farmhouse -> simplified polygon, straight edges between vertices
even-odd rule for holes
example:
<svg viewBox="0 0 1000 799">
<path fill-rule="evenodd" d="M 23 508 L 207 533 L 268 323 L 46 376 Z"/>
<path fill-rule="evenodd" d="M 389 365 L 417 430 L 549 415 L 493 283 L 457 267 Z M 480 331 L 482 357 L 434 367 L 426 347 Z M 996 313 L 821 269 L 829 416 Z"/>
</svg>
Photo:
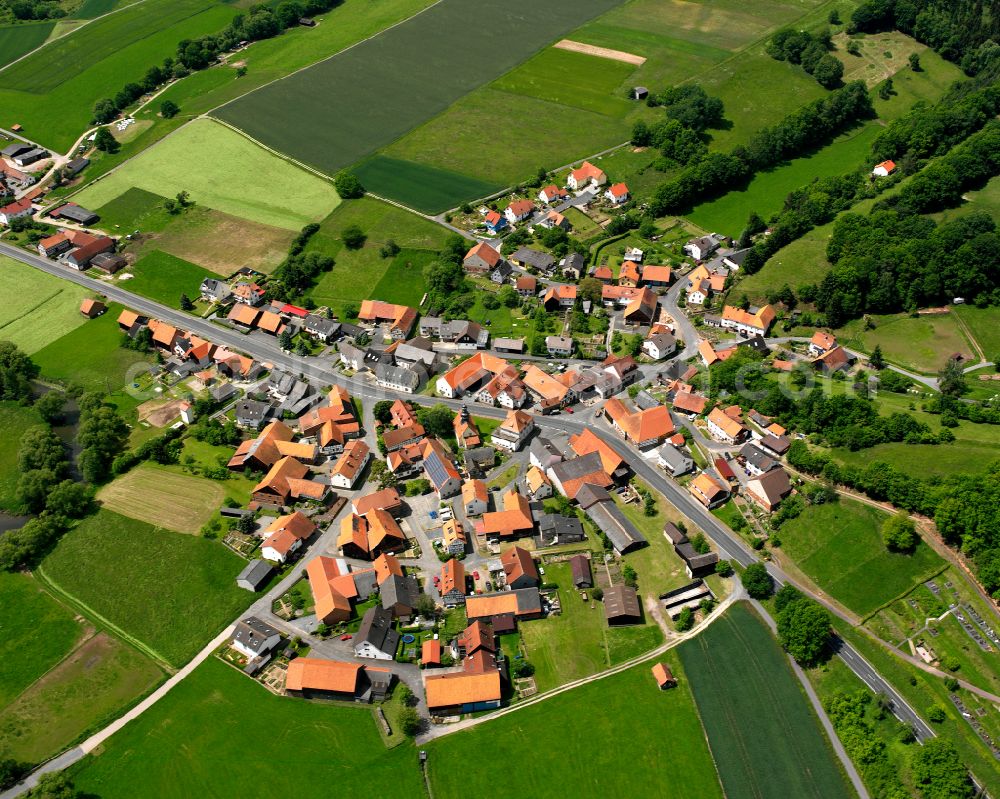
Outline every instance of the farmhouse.
<svg viewBox="0 0 1000 799">
<path fill-rule="evenodd" d="M 447 398 L 458 398 L 469 392 L 474 392 L 486 385 L 492 378 L 504 372 L 510 367 L 506 360 L 485 352 L 478 352 L 437 378 L 436 387 L 436 393 Z M 515 378 L 518 372 L 514 370 Z"/>
<path fill-rule="evenodd" d="M 256 438 L 243 441 L 227 464 L 228 468 L 238 471 L 260 471 L 269 468 L 283 457 L 290 456 L 303 460 L 312 461 L 315 456 L 315 449 L 312 445 L 293 442 L 294 433 L 284 422 L 274 421 L 267 425 Z M 252 416 L 256 420 L 256 413 Z"/>
<path fill-rule="evenodd" d="M 575 304 L 577 296 L 577 286 L 570 284 L 555 284 L 550 286 L 542 296 L 541 301 L 546 310 L 551 312 L 566 308 L 570 308 Z"/>
<path fill-rule="evenodd" d="M 639 530 L 624 515 L 605 489 L 597 485 L 586 484 L 578 491 L 576 499 L 590 518 L 607 537 L 616 551 L 621 555 L 645 546 L 649 543 Z"/>
<path fill-rule="evenodd" d="M 538 527 L 540 543 L 544 546 L 555 546 L 570 543 L 577 543 L 585 539 L 586 535 L 581 522 L 576 516 L 566 516 L 554 513 L 546 513 L 541 516 Z"/>
<path fill-rule="evenodd" d="M 387 324 L 392 339 L 405 339 L 409 336 L 416 321 L 417 311 L 411 307 L 373 300 L 364 300 L 358 315 L 360 320 L 376 324 Z"/>
<path fill-rule="evenodd" d="M 719 559 L 718 554 L 714 552 L 701 553 L 697 551 L 683 532 L 669 521 L 664 528 L 664 535 L 672 544 L 675 552 L 685 561 L 688 577 L 698 577 L 708 574 L 714 573 L 716 565 Z"/>
<path fill-rule="evenodd" d="M 412 615 L 416 607 L 421 592 L 419 585 L 415 577 L 392 574 L 379 587 L 381 604 L 383 609 L 389 610 L 394 618 L 407 618 Z"/>
<path fill-rule="evenodd" d="M 552 255 L 540 251 L 525 247 L 519 247 L 510 257 L 511 261 L 516 265 L 522 268 L 531 268 L 544 273 L 550 273 L 553 269 L 555 265 L 555 260 Z"/>
<path fill-rule="evenodd" d="M 586 160 L 580 167 L 571 171 L 567 179 L 567 187 L 572 190 L 580 190 L 592 185 L 596 187 L 604 185 L 607 181 L 607 177 L 604 172 Z"/>
<path fill-rule="evenodd" d="M 392 673 L 387 670 L 364 666 L 360 664 L 306 657 L 293 659 L 288 666 L 284 690 L 291 696 L 313 699 L 339 700 L 369 702 L 373 698 L 379 698 L 386 693 L 391 682 Z"/>
<path fill-rule="evenodd" d="M 501 555 L 501 559 L 507 587 L 512 590 L 527 588 L 538 587 L 540 580 L 539 573 L 530 554 L 527 550 L 514 546 Z"/>
<path fill-rule="evenodd" d="M 499 252 L 488 244 L 484 242 L 479 242 L 468 250 L 463 260 L 463 266 L 466 271 L 473 274 L 486 274 L 492 272 L 503 260 Z"/>
<path fill-rule="evenodd" d="M 649 325 L 656 321 L 659 307 L 657 295 L 647 288 L 641 288 L 625 307 L 622 318 L 626 325 L 641 326 Z"/>
<path fill-rule="evenodd" d="M 32 202 L 27 199 L 21 199 L 0 207 L 0 224 L 9 225 L 13 219 L 29 216 L 33 213 Z"/>
<path fill-rule="evenodd" d="M 373 560 L 383 553 L 400 551 L 406 547 L 406 538 L 398 523 L 388 511 L 376 508 L 368 511 L 364 515 L 350 514 L 344 517 L 341 521 L 337 545 L 343 556 L 367 560 Z"/>
<path fill-rule="evenodd" d="M 474 712 L 499 708 L 501 704 L 501 674 L 492 663 L 487 662 L 482 670 L 456 672 L 449 674 L 425 677 L 424 685 L 428 708 L 432 715 L 443 716 Z"/>
<path fill-rule="evenodd" d="M 307 517 L 297 511 L 291 514 L 279 517 L 272 522 L 265 531 L 266 536 L 261 547 L 261 554 L 267 560 L 282 563 L 286 562 L 289 555 L 297 551 L 301 546 L 316 530 L 315 524 Z"/>
<path fill-rule="evenodd" d="M 641 275 L 643 283 L 650 288 L 665 288 L 670 285 L 672 278 L 672 271 L 670 266 L 666 265 L 647 265 L 643 267 Z"/>
<path fill-rule="evenodd" d="M 534 527 L 534 520 L 528 499 L 512 487 L 503 496 L 501 501 L 503 510 L 485 513 L 480 520 L 476 522 L 475 527 L 477 534 L 483 535 L 489 540 L 511 539 L 532 534 Z"/>
<path fill-rule="evenodd" d="M 741 308 L 728 305 L 724 307 L 721 324 L 724 329 L 732 329 L 745 336 L 765 335 L 776 318 L 775 311 L 771 305 L 767 305 L 757 308 L 753 307 L 745 311 Z"/>
<path fill-rule="evenodd" d="M 605 403 L 604 410 L 605 415 L 622 437 L 641 449 L 647 449 L 661 444 L 675 429 L 669 410 L 664 405 L 658 405 L 634 412 L 629 412 L 625 404 L 616 398 L 612 398 Z"/>
<path fill-rule="evenodd" d="M 597 452 L 592 451 L 587 454 L 568 460 L 562 461 L 548 468 L 547 474 L 555 488 L 570 500 L 574 500 L 585 485 L 598 486 L 603 488 L 610 487 L 613 483 L 612 479 L 606 472 L 600 456 Z"/>
<path fill-rule="evenodd" d="M 628 475 L 629 469 L 624 459 L 613 449 L 588 428 L 581 433 L 571 436 L 569 440 L 570 447 L 577 456 L 583 456 L 595 453 L 599 456 L 601 466 L 606 474 L 616 481 L 625 479 Z"/>
<path fill-rule="evenodd" d="M 350 619 L 352 611 L 351 600 L 358 595 L 354 579 L 346 568 L 342 571 L 336 559 L 325 556 L 320 556 L 307 563 L 306 572 L 313 598 L 316 616 L 319 622 L 331 625 Z"/>
<path fill-rule="evenodd" d="M 688 485 L 689 491 L 704 505 L 710 509 L 722 504 L 729 498 L 729 488 L 706 472 L 702 472 Z"/>
<path fill-rule="evenodd" d="M 362 439 L 354 439 L 345 445 L 343 452 L 336 462 L 330 474 L 331 485 L 347 489 L 353 488 L 371 457 L 368 445 Z"/>
<path fill-rule="evenodd" d="M 706 420 L 709 431 L 713 438 L 728 444 L 735 444 L 745 439 L 750 431 L 740 422 L 738 406 L 731 406 L 725 410 L 720 407 L 713 408 Z"/>
<path fill-rule="evenodd" d="M 537 588 L 525 588 L 497 593 L 469 596 L 466 600 L 466 614 L 470 621 L 480 620 L 492 624 L 494 619 L 498 618 L 510 620 L 527 620 L 539 618 L 543 616 L 541 597 Z"/>
</svg>

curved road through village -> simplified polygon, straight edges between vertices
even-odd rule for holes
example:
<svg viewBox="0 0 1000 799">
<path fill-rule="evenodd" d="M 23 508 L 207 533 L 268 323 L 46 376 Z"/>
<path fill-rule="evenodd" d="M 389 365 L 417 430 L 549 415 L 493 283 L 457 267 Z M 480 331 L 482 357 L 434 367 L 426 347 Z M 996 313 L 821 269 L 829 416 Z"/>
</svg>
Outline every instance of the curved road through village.
<svg viewBox="0 0 1000 799">
<path fill-rule="evenodd" d="M 75 283 L 148 316 L 157 318 L 234 350 L 245 352 L 260 360 L 323 385 L 340 384 L 359 396 L 370 400 L 399 398 L 426 405 L 442 403 L 457 410 L 463 401 L 385 391 L 363 379 L 347 377 L 314 357 L 300 357 L 282 351 L 275 341 L 252 335 L 246 335 L 139 296 L 109 282 L 93 279 L 59 264 L 0 242 L 0 253 L 52 275 Z M 720 555 L 745 566 L 760 560 L 747 545 L 676 483 L 668 479 L 622 440 L 603 429 L 568 416 L 537 416 L 536 423 L 539 428 L 565 434 L 577 433 L 589 427 L 632 466 L 637 475 L 658 491 L 682 513 L 699 524 L 720 550 Z M 214 651 L 230 632 L 231 625 L 200 652 L 193 661 L 171 677 L 144 701 L 79 746 L 55 758 L 42 766 L 20 785 L 0 795 L 0 799 L 12 799 L 32 787 L 40 774 L 59 770 L 79 760 L 123 726 L 149 708 Z M 902 721 L 912 726 L 918 739 L 924 741 L 935 734 L 899 693 L 847 641 L 837 638 L 834 643 L 836 654 L 871 690 L 885 696 L 893 713 Z M 771 562 L 766 566 L 778 585 L 796 583 Z M 500 408 L 477 406 L 476 414 L 503 419 L 507 412 Z M 796 585 L 801 591 L 822 603 L 838 616 L 844 618 L 839 609 L 831 607 L 807 587 Z M 325 535 L 310 548 L 307 558 L 320 553 Z M 694 328 L 682 333 L 688 348 L 692 347 Z M 265 603 L 269 606 L 272 592 L 256 601 L 250 610 Z M 678 312 L 677 321 L 688 317 Z M 486 721 L 495 713 L 475 721 Z"/>
</svg>

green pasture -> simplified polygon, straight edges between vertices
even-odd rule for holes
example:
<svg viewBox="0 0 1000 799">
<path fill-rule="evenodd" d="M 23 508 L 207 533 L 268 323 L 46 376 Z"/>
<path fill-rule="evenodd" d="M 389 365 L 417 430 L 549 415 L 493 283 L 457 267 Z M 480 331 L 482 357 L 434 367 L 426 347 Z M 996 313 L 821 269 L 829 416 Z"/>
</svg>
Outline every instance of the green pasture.
<svg viewBox="0 0 1000 799">
<path fill-rule="evenodd" d="M 952 313 L 963 323 L 982 350 L 986 360 L 996 362 L 1000 361 L 1000 309 L 995 306 L 980 308 L 970 305 L 952 307 Z M 995 181 L 998 190 L 1000 188 L 1000 181 Z M 996 213 L 994 218 L 1000 218 L 1000 213 Z M 989 185 L 992 189 L 993 182 Z"/>
<path fill-rule="evenodd" d="M 297 230 L 308 223 L 320 220 L 336 207 L 340 200 L 331 183 L 300 168 L 258 146 L 238 133 L 210 120 L 196 120 L 74 196 L 74 200 L 87 207 L 100 207 L 135 187 L 167 198 L 186 190 L 194 202 L 246 219 L 278 227 Z"/>
<path fill-rule="evenodd" d="M 180 308 L 180 294 L 186 294 L 191 300 L 197 300 L 200 292 L 200 284 L 206 278 L 215 278 L 216 274 L 170 254 L 157 250 L 152 250 L 139 259 L 128 271 L 135 276 L 123 284 L 128 290 L 170 306 Z"/>
<path fill-rule="evenodd" d="M 29 574 L 0 572 L 0 599 L 5 610 L 3 628 L 4 634 L 0 640 L 0 708 L 5 707 L 20 693 L 55 665 L 71 651 L 83 632 L 83 627 L 73 612 L 53 599 Z M 44 629 L 44 636 L 38 633 Z"/>
<path fill-rule="evenodd" d="M 96 102 L 117 92 L 126 82 L 139 80 L 149 67 L 174 54 L 178 42 L 222 30 L 238 11 L 234 6 L 207 0 L 147 0 L 126 10 L 105 16 L 49 44 L 0 74 L 0 127 L 21 123 L 27 135 L 52 148 L 65 152 L 87 128 Z"/>
<path fill-rule="evenodd" d="M 26 430 L 35 425 L 41 424 L 41 419 L 33 409 L 14 402 L 0 402 L 0 440 L 4 441 L 4 446 L 0 447 L 0 508 L 14 509 L 18 506 L 15 490 L 20 472 L 18 465 L 18 442 Z"/>
<path fill-rule="evenodd" d="M 87 320 L 79 312 L 80 303 L 89 293 L 83 288 L 22 263 L 4 255 L 0 255 L 0 272 L 3 276 L 8 297 L 0 309 L 0 339 L 12 341 L 21 349 L 30 354 L 36 353 L 48 344 L 82 325 Z"/>
<path fill-rule="evenodd" d="M 626 98 L 626 82 L 636 68 L 633 64 L 556 48 L 548 48 L 494 82 L 492 88 L 516 94 L 521 94 L 610 116 L 623 117 L 636 105 Z"/>
<path fill-rule="evenodd" d="M 240 98 L 214 112 L 216 116 L 247 131 L 252 137 L 330 174 L 361 159 L 444 110 L 468 92 L 501 75 L 567 31 L 617 4 L 614 0 L 558 0 L 544 4 L 521 0 L 506 4 L 469 4 L 456 0 L 444 0 L 420 14 L 340 54 Z M 489 153 L 488 141 L 482 141 L 482 157 Z"/>
<path fill-rule="evenodd" d="M 44 43 L 51 33 L 55 26 L 55 22 L 35 22 L 35 23 L 0 26 L 0 68 L 22 57 Z M 1 79 L 4 72 L 0 72 Z"/>
<path fill-rule="evenodd" d="M 493 183 L 446 169 L 377 154 L 352 168 L 368 191 L 380 196 L 384 196 L 424 213 L 439 213 L 454 207 L 465 201 L 487 196 L 502 188 L 501 184 Z"/>
<path fill-rule="evenodd" d="M 682 644 L 678 651 L 688 677 L 726 794 L 731 799 L 771 796 L 847 797 L 853 795 L 797 679 L 769 630 L 746 603 L 738 603 L 695 638 Z"/>
<path fill-rule="evenodd" d="M 426 265 L 437 258 L 437 251 L 405 249 L 393 258 L 387 270 L 373 289 L 372 298 L 418 308 L 426 290 L 423 274 L 423 270 Z"/>
<path fill-rule="evenodd" d="M 868 124 L 838 138 L 809 156 L 795 159 L 770 171 L 758 173 L 745 188 L 731 191 L 716 200 L 697 206 L 686 218 L 706 230 L 737 238 L 744 227 L 751 212 L 756 212 L 765 219 L 782 210 L 786 196 L 791 192 L 806 185 L 815 179 L 844 174 L 869 161 L 871 145 L 881 128 L 874 124 Z"/>
<path fill-rule="evenodd" d="M 294 794 L 301 799 L 328 798 L 332 785 L 346 796 L 419 796 L 423 790 L 415 751 L 411 745 L 387 750 L 377 731 L 371 708 L 361 705 L 313 703 L 276 696 L 216 658 L 210 658 L 150 710 L 107 742 L 99 753 L 84 760 L 73 771 L 77 788 L 105 799 L 178 799 L 216 794 L 220 784 L 220 770 L 225 769 L 227 791 L 260 792 L 262 785 L 274 785 L 276 764 L 268 757 L 248 757 L 248 740 L 281 742 L 283 768 L 301 768 L 294 780 Z M 184 758 L 164 757 L 163 752 L 185 752 Z"/>
<path fill-rule="evenodd" d="M 100 633 L 80 645 L 76 650 L 0 711 L 0 746 L 7 755 L 21 761 L 38 764 L 61 752 L 83 735 L 111 721 L 163 679 L 163 671 L 148 658 L 129 645 L 105 633 Z"/>
<path fill-rule="evenodd" d="M 863 320 L 852 320 L 837 332 L 838 338 L 845 345 L 870 353 L 876 346 L 880 346 L 886 359 L 912 371 L 934 374 L 943 367 L 952 355 L 959 353 L 973 363 L 978 360 L 965 334 L 955 316 L 951 312 L 940 314 L 927 314 L 915 317 L 904 314 L 886 315 L 871 315 L 875 327 L 867 330 Z"/>
<path fill-rule="evenodd" d="M 161 230 L 169 225 L 174 218 L 164 208 L 165 197 L 137 187 L 132 187 L 93 210 L 101 217 L 101 226 L 110 231 L 121 234 L 131 233 L 137 230 L 144 233 Z"/>
<path fill-rule="evenodd" d="M 67 534 L 43 564 L 44 576 L 84 607 L 92 610 L 143 643 L 176 667 L 185 663 L 248 605 L 252 595 L 236 587 L 235 578 L 246 562 L 217 542 L 194 536 L 171 532 L 103 509 Z"/>
<path fill-rule="evenodd" d="M 881 540 L 880 526 L 887 517 L 886 512 L 840 496 L 836 502 L 809 506 L 796 518 L 785 522 L 780 528 L 781 550 L 812 580 L 824 591 L 859 616 L 864 616 L 923 581 L 944 565 L 939 556 L 922 541 L 911 555 L 888 551 Z"/>
<path fill-rule="evenodd" d="M 428 773 L 436 799 L 456 799 L 467 796 L 469 788 L 468 774 L 458 765 L 478 762 L 487 750 L 495 761 L 517 765 L 504 774 L 504 789 L 512 795 L 530 796 L 534 799 L 560 799 L 567 796 L 589 799 L 612 796 L 656 797 L 662 799 L 723 796 L 689 687 L 690 676 L 673 650 L 661 658 L 679 680 L 678 687 L 661 692 L 650 672 L 653 660 L 464 731 L 438 739 L 428 744 Z"/>
</svg>

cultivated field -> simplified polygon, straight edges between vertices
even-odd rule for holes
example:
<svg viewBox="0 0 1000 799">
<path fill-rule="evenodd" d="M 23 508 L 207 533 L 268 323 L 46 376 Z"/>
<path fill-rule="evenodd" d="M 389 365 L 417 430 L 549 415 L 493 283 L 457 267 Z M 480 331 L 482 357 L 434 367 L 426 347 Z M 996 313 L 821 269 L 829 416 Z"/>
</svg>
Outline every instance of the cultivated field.
<svg viewBox="0 0 1000 799">
<path fill-rule="evenodd" d="M 882 511 L 852 500 L 841 497 L 836 502 L 807 507 L 800 516 L 784 523 L 780 528 L 781 549 L 819 588 L 860 616 L 865 616 L 892 599 L 904 593 L 943 567 L 944 563 L 930 547 L 921 542 L 912 555 L 889 552 L 881 541 L 880 526 L 887 515 Z"/>
<path fill-rule="evenodd" d="M 85 289 L 30 267 L 6 256 L 0 254 L 0 272 L 3 276 L 7 290 L 7 298 L 0 308 L 0 339 L 12 341 L 20 348 L 31 355 L 51 342 L 82 325 L 86 320 L 79 312 L 80 302 L 89 294 Z"/>
<path fill-rule="evenodd" d="M 114 624 L 175 666 L 181 666 L 250 603 L 251 595 L 235 586 L 235 578 L 245 562 L 218 542 L 161 529 L 103 509 L 66 535 L 43 563 L 44 575 L 78 602 Z"/>
<path fill-rule="evenodd" d="M 90 120 L 94 104 L 117 91 L 128 81 L 138 81 L 149 67 L 174 54 L 179 41 L 222 30 L 238 11 L 234 6 L 211 0 L 147 0 L 129 9 L 100 19 L 47 46 L 0 73 L 0 127 L 21 123 L 28 134 L 47 146 L 65 151 L 85 129 Z"/>
<path fill-rule="evenodd" d="M 38 47 L 47 39 L 55 26 L 55 22 L 36 22 L 38 23 L 0 26 L 0 68 L 21 57 Z"/>
<path fill-rule="evenodd" d="M 225 493 L 218 482 L 176 473 L 143 463 L 98 491 L 97 498 L 105 508 L 141 521 L 181 533 L 197 533 L 222 503 Z"/>
<path fill-rule="evenodd" d="M 352 168 L 367 189 L 376 195 L 388 197 L 424 213 L 435 214 L 454 207 L 463 200 L 487 196 L 504 187 L 500 184 L 489 182 L 445 169 L 376 154 Z"/>
<path fill-rule="evenodd" d="M 700 635 L 680 646 L 679 655 L 688 676 L 726 794 L 731 799 L 771 796 L 843 797 L 852 795 L 830 747 L 785 656 L 761 620 L 743 603 L 735 605 Z"/>
<path fill-rule="evenodd" d="M 239 134 L 211 120 L 197 120 L 144 152 L 101 180 L 74 196 L 74 200 L 87 207 L 101 207 L 135 186 L 166 198 L 187 190 L 194 202 L 239 217 L 268 225 L 295 230 L 330 213 L 339 201 L 332 184 L 270 153 Z"/>
<path fill-rule="evenodd" d="M 215 115 L 249 132 L 255 138 L 331 174 L 364 157 L 442 111 L 465 94 L 500 75 L 575 26 L 618 4 L 613 0 L 558 0 L 542 5 L 523 0 L 503 5 L 465 3 L 460 0 L 443 0 L 425 12 L 352 49 L 259 90 L 215 111 Z"/>
<path fill-rule="evenodd" d="M 376 729 L 371 710 L 365 706 L 327 705 L 278 697 L 212 657 L 148 712 L 109 741 L 100 754 L 84 760 L 74 777 L 78 789 L 107 799 L 178 799 L 212 795 L 219 788 L 220 769 L 225 769 L 227 790 L 253 795 L 274 781 L 274 762 L 268 757 L 248 757 L 247 740 L 280 742 L 284 767 L 300 769 L 295 778 L 295 795 L 301 799 L 329 798 L 332 785 L 345 796 L 419 796 L 423 790 L 415 750 L 409 745 L 386 750 Z M 184 752 L 183 758 L 162 756 L 164 752 Z"/>
<path fill-rule="evenodd" d="M 20 473 L 18 466 L 18 443 L 21 437 L 28 428 L 41 423 L 41 419 L 33 409 L 14 402 L 0 402 L 0 439 L 4 444 L 0 449 L 0 508 L 13 509 L 17 504 L 15 489 Z"/>
<path fill-rule="evenodd" d="M 103 632 L 85 642 L 67 658 L 0 712 L 0 746 L 7 755 L 21 761 L 40 762 L 64 749 L 82 734 L 111 719 L 163 680 L 163 671 L 150 660 L 132 647 Z"/>
<path fill-rule="evenodd" d="M 1 572 L 0 577 L 0 604 L 4 609 L 4 634 L 0 639 L 0 708 L 5 707 L 21 692 L 49 670 L 71 651 L 84 631 L 84 626 L 74 618 L 74 613 L 56 601 L 29 575 Z M 45 630 L 44 635 L 39 635 L 39 630 Z"/>
<path fill-rule="evenodd" d="M 653 661 L 562 694 L 533 706 L 441 739 L 429 744 L 428 770 L 436 799 L 456 799 L 468 796 L 468 776 L 456 764 L 476 762 L 488 750 L 495 762 L 517 764 L 504 774 L 505 792 L 535 799 L 559 799 L 570 796 L 586 799 L 614 796 L 631 796 L 653 799 L 721 797 L 722 793 L 688 684 L 688 677 L 674 651 L 662 657 L 679 680 L 678 688 L 660 692 L 649 670 Z"/>
</svg>

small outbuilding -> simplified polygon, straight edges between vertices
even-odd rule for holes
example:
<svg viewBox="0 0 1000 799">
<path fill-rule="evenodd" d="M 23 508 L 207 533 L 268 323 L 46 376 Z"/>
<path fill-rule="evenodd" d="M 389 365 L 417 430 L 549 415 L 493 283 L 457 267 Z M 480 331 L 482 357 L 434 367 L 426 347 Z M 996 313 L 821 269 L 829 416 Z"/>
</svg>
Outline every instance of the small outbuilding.
<svg viewBox="0 0 1000 799">
<path fill-rule="evenodd" d="M 604 590 L 603 600 L 606 620 L 609 626 L 622 626 L 642 623 L 642 612 L 636 589 L 625 585 L 616 585 Z"/>
<path fill-rule="evenodd" d="M 257 559 L 250 561 L 237 577 L 237 586 L 249 591 L 256 592 L 260 590 L 269 580 L 273 572 L 273 567 L 265 561 Z"/>
<path fill-rule="evenodd" d="M 651 670 L 653 675 L 656 680 L 658 685 L 661 690 L 674 687 L 676 686 L 676 681 L 670 669 L 663 663 L 656 663 Z"/>
<path fill-rule="evenodd" d="M 578 589 L 589 588 L 593 588 L 593 580 L 591 571 L 589 558 L 582 554 L 578 554 L 573 556 L 570 560 L 571 569 L 574 586 Z"/>
<path fill-rule="evenodd" d="M 637 86 L 632 89 L 632 98 L 636 100 L 643 100 L 647 99 L 649 93 L 647 87 L 641 86 Z"/>
<path fill-rule="evenodd" d="M 106 312 L 107 307 L 102 301 L 90 298 L 82 300 L 80 307 L 80 312 L 89 319 L 93 319 L 101 315 Z"/>
</svg>

